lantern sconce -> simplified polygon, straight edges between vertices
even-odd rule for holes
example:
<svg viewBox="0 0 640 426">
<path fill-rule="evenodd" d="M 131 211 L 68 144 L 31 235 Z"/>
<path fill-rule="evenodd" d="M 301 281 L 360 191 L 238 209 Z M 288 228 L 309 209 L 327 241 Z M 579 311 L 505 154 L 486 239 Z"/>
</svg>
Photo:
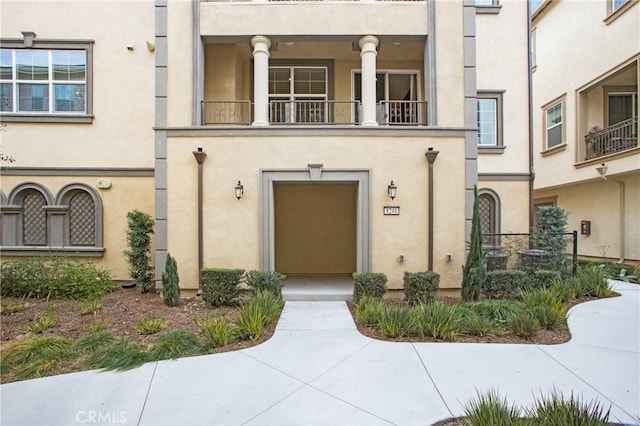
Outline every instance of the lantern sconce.
<svg viewBox="0 0 640 426">
<path fill-rule="evenodd" d="M 240 180 L 239 180 L 237 184 L 234 189 L 235 189 L 235 195 L 238 200 L 240 200 L 241 199 L 244 193 L 244 188 Z"/>
<path fill-rule="evenodd" d="M 393 200 L 396 196 L 397 191 L 397 187 L 394 183 L 392 179 L 391 181 L 387 188 L 389 197 Z"/>
</svg>

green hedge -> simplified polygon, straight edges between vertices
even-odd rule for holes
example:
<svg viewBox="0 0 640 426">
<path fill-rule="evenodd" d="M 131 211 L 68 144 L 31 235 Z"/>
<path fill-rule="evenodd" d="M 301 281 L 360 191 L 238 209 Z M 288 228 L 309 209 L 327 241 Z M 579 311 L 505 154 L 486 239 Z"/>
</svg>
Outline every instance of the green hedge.
<svg viewBox="0 0 640 426">
<path fill-rule="evenodd" d="M 427 304 L 435 301 L 436 299 L 440 281 L 440 276 L 437 272 L 428 271 L 424 272 L 404 272 L 404 278 L 403 276 L 405 297 L 407 302 L 414 305 L 419 304 Z"/>
<path fill-rule="evenodd" d="M 96 299 L 111 291 L 115 290 L 115 284 L 108 272 L 91 263 L 84 263 L 62 258 L 27 258 L 13 261 L 3 262 L 0 272 L 0 295 L 4 297 L 45 297 L 76 300 L 87 300 Z"/>
<path fill-rule="evenodd" d="M 200 271 L 200 284 L 202 292 L 202 298 L 210 307 L 225 306 L 230 306 L 235 300 L 239 293 L 238 285 L 244 273 L 244 269 L 205 268 Z"/>
<path fill-rule="evenodd" d="M 353 295 L 353 302 L 357 304 L 362 296 L 370 296 L 376 298 L 381 298 L 386 293 L 387 289 L 386 282 L 387 284 L 387 276 L 383 273 L 377 273 L 368 272 L 364 273 L 352 273 L 354 286 Z"/>
<path fill-rule="evenodd" d="M 518 270 L 496 270 L 488 273 L 484 284 L 483 293 L 490 298 L 504 298 L 516 294 L 527 286 L 527 275 L 524 271 Z"/>
<path fill-rule="evenodd" d="M 551 286 L 555 281 L 561 279 L 561 273 L 556 270 L 534 270 L 528 275 L 527 282 L 528 280 L 527 286 L 532 289 L 543 288 L 547 288 Z"/>
<path fill-rule="evenodd" d="M 246 275 L 246 284 L 255 292 L 262 290 L 266 290 L 276 295 L 282 295 L 281 290 L 283 286 L 283 282 L 286 277 L 286 275 L 273 271 L 251 270 Z"/>
</svg>

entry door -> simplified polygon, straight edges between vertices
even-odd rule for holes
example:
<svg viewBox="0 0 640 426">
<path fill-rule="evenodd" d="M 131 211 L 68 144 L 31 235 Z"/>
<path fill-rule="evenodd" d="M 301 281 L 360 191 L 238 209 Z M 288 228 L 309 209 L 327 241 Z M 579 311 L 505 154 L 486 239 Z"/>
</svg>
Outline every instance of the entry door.
<svg viewBox="0 0 640 426">
<path fill-rule="evenodd" d="M 290 275 L 319 275 L 350 274 L 356 271 L 357 242 L 357 183 L 348 182 L 316 183 L 282 183 L 274 183 L 275 270 Z"/>
</svg>

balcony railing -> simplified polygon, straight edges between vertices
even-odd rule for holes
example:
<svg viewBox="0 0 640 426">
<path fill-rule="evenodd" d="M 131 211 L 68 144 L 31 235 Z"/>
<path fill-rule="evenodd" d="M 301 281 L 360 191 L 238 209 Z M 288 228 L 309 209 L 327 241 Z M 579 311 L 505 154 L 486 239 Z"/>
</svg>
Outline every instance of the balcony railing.
<svg viewBox="0 0 640 426">
<path fill-rule="evenodd" d="M 207 100 L 202 102 L 202 121 L 204 125 L 250 125 L 252 121 L 252 101 L 211 101 Z"/>
<path fill-rule="evenodd" d="M 269 101 L 269 122 L 273 125 L 357 125 L 361 122 L 362 112 L 361 101 L 312 100 L 273 100 Z M 382 101 L 376 105 L 376 119 L 380 125 L 397 126 L 427 126 L 427 103 L 422 101 Z M 202 104 L 202 125 L 251 125 L 253 118 L 253 112 L 254 104 L 250 101 L 220 101 L 204 100 Z"/>
<path fill-rule="evenodd" d="M 322 124 L 356 124 L 353 119 L 352 111 L 360 105 L 359 101 L 309 100 L 271 100 L 269 106 L 269 115 L 271 124 L 301 124 L 305 125 Z"/>
<path fill-rule="evenodd" d="M 414 126 L 427 124 L 426 115 L 427 106 L 426 102 L 418 101 L 381 101 L 378 106 L 377 115 L 377 121 L 382 125 L 393 125 Z"/>
<path fill-rule="evenodd" d="M 586 153 L 585 160 L 589 160 L 595 158 L 624 151 L 638 147 L 638 118 L 637 116 L 618 123 L 604 129 L 592 131 L 585 136 Z"/>
</svg>

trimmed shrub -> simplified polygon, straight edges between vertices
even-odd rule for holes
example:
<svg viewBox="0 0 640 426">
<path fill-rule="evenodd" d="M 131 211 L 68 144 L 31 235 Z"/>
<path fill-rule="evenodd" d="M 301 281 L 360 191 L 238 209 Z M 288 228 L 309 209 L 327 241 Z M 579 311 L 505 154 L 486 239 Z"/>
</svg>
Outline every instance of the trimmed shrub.
<svg viewBox="0 0 640 426">
<path fill-rule="evenodd" d="M 176 260 L 168 252 L 165 264 L 165 270 L 162 275 L 162 282 L 163 286 L 162 290 L 162 294 L 164 302 L 167 306 L 175 306 L 179 303 L 180 295 L 179 278 Z"/>
<path fill-rule="evenodd" d="M 527 276 L 525 272 L 518 270 L 496 270 L 488 273 L 485 282 L 483 292 L 487 297 L 491 298 L 500 299 L 511 296 L 517 293 L 526 286 L 526 282 Z"/>
<path fill-rule="evenodd" d="M 211 307 L 227 306 L 232 305 L 239 293 L 238 285 L 245 271 L 242 269 L 207 268 L 200 270 L 200 284 L 202 292 L 202 299 Z"/>
<path fill-rule="evenodd" d="M 383 304 L 380 298 L 376 298 L 371 296 L 362 296 L 356 306 L 354 316 L 357 323 L 364 326 L 379 326 L 380 318 L 383 308 Z"/>
<path fill-rule="evenodd" d="M 267 290 L 277 295 L 281 295 L 281 290 L 283 286 L 283 282 L 286 277 L 286 275 L 273 271 L 251 270 L 246 275 L 246 284 L 255 292 L 259 290 Z"/>
<path fill-rule="evenodd" d="M 555 270 L 535 270 L 527 276 L 527 287 L 533 289 L 544 287 L 547 288 L 553 285 L 553 283 L 561 278 L 560 272 Z"/>
<path fill-rule="evenodd" d="M 2 297 L 45 297 L 78 300 L 90 300 L 99 298 L 115 289 L 115 284 L 108 272 L 91 263 L 83 263 L 73 260 L 58 258 L 30 258 L 13 261 L 3 262 L 0 272 L 0 293 Z"/>
<path fill-rule="evenodd" d="M 385 336 L 393 338 L 407 335 L 409 333 L 411 326 L 411 321 L 410 312 L 405 306 L 388 305 L 384 305 L 380 317 L 380 321 L 379 325 L 380 329 Z"/>
<path fill-rule="evenodd" d="M 449 305 L 439 302 L 429 304 L 425 304 L 414 307 L 411 312 L 411 319 L 412 329 L 422 337 L 429 336 L 439 339 L 450 341 L 454 340 L 460 330 L 460 323 L 465 312 L 457 305 Z"/>
<path fill-rule="evenodd" d="M 407 302 L 414 305 L 432 303 L 430 302 L 435 302 L 440 281 L 440 274 L 431 271 L 411 273 L 413 272 L 405 272 L 403 277 L 405 297 Z"/>
<path fill-rule="evenodd" d="M 365 273 L 353 273 L 353 282 L 354 288 L 352 301 L 357 304 L 362 296 L 369 296 L 377 298 L 381 298 L 386 293 L 387 289 L 386 282 L 387 284 L 387 276 L 383 273 L 377 273 L 367 272 Z"/>
<path fill-rule="evenodd" d="M 150 215 L 146 213 L 136 210 L 127 213 L 127 242 L 129 249 L 123 252 L 129 264 L 130 276 L 141 288 L 141 292 L 148 292 L 152 284 L 153 274 L 153 268 L 151 265 L 151 236 L 154 232 L 154 221 Z"/>
</svg>

